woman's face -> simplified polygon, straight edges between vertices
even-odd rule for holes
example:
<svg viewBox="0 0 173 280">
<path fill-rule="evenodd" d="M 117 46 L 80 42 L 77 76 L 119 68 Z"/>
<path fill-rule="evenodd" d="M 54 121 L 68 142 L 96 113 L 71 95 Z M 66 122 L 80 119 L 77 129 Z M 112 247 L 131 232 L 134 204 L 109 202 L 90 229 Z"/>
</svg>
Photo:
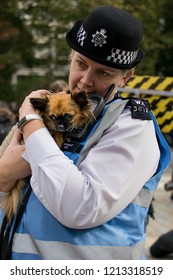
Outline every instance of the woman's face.
<svg viewBox="0 0 173 280">
<path fill-rule="evenodd" d="M 69 88 L 71 92 L 85 91 L 88 93 L 96 92 L 100 94 L 103 98 L 109 88 L 113 84 L 115 84 L 115 89 L 112 93 L 110 97 L 114 96 L 115 92 L 116 92 L 118 87 L 122 87 L 129 79 L 133 74 L 133 69 L 126 71 L 117 69 L 100 64 L 73 50 L 70 68 L 69 81 Z"/>
</svg>

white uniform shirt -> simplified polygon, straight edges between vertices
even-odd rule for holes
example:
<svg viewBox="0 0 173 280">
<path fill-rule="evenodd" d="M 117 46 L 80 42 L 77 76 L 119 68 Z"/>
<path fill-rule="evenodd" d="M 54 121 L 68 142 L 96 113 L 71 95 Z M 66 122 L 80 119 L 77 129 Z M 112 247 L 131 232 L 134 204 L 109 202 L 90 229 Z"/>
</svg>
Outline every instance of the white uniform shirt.
<svg viewBox="0 0 173 280">
<path fill-rule="evenodd" d="M 129 110 L 125 110 L 111 128 L 106 131 L 100 141 L 89 152 L 86 158 L 80 164 L 78 169 L 70 159 L 66 157 L 56 144 L 46 128 L 42 128 L 31 135 L 26 141 L 26 151 L 23 157 L 31 164 L 32 172 L 31 185 L 34 192 L 37 197 L 54 217 L 67 227 L 76 228 L 88 228 L 102 224 L 114 217 L 124 209 L 135 197 L 141 189 L 146 181 L 152 177 L 156 170 L 158 165 L 160 154 L 155 134 L 154 126 L 152 121 L 133 119 Z"/>
</svg>

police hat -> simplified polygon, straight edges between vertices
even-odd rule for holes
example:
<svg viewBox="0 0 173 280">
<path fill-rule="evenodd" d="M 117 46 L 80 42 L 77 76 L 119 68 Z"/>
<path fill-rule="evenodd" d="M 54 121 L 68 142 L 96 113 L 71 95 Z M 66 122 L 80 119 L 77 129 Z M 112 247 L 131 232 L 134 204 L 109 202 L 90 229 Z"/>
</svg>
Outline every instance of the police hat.
<svg viewBox="0 0 173 280">
<path fill-rule="evenodd" d="M 85 20 L 78 20 L 67 34 L 66 37 L 67 42 L 70 47 L 80 53 L 92 60 L 101 64 L 120 69 L 130 69 L 137 65 L 144 58 L 144 54 L 139 48 L 143 33 L 143 28 L 140 22 L 136 18 L 125 11 L 111 6 L 99 6 L 90 13 Z"/>
</svg>

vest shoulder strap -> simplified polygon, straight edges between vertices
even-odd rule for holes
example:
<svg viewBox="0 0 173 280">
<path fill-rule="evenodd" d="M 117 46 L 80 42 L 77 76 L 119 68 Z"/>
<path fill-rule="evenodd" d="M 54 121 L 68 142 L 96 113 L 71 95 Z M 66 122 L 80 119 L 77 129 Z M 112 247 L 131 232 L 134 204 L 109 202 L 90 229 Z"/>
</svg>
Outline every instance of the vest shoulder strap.
<svg viewBox="0 0 173 280">
<path fill-rule="evenodd" d="M 121 96 L 119 92 L 118 91 L 114 98 L 115 101 L 117 99 L 128 100 L 127 105 L 128 108 L 129 106 L 131 110 L 131 114 L 132 118 L 136 119 L 147 120 L 151 120 L 150 110 L 151 110 L 149 101 L 146 99 L 141 98 L 137 97 L 130 97 L 130 96 L 126 98 Z"/>
<path fill-rule="evenodd" d="M 85 145 L 81 153 L 76 165 L 78 166 L 85 158 L 87 155 L 90 149 L 99 141 L 102 136 L 104 131 L 110 128 L 118 118 L 126 106 L 128 102 L 128 100 L 118 100 L 117 102 L 113 102 L 108 105 L 105 113 L 102 118 L 100 123 L 92 135 L 88 140 Z"/>
</svg>

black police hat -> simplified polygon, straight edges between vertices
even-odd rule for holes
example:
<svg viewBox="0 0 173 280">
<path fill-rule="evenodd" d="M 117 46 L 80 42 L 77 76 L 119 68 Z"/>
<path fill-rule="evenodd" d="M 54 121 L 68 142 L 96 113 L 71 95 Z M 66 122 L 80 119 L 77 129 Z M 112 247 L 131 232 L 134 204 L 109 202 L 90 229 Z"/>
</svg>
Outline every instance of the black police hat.
<svg viewBox="0 0 173 280">
<path fill-rule="evenodd" d="M 144 54 L 139 48 L 143 33 L 143 28 L 140 22 L 136 18 L 125 11 L 111 6 L 99 6 L 92 11 L 85 20 L 78 20 L 67 34 L 66 37 L 67 42 L 70 47 L 80 53 L 92 60 L 101 64 L 120 69 L 130 69 L 137 65 L 144 58 Z"/>
</svg>

